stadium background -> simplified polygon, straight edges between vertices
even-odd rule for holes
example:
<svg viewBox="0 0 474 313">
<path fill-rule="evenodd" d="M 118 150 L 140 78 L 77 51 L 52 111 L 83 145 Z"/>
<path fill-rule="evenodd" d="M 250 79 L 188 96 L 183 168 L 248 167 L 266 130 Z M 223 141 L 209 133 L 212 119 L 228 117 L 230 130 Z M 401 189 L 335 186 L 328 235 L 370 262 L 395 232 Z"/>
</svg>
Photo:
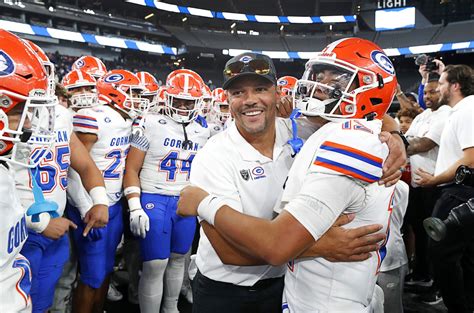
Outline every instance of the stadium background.
<svg viewBox="0 0 474 313">
<path fill-rule="evenodd" d="M 219 87 L 222 81 L 222 68 L 234 49 L 271 52 L 279 76 L 288 75 L 300 77 L 303 71 L 307 53 L 318 51 L 331 42 L 343 37 L 356 36 L 372 40 L 386 50 L 395 65 L 399 82 L 404 92 L 417 92 L 420 79 L 414 60 L 417 54 L 424 53 L 442 59 L 445 64 L 474 64 L 474 0 L 373 0 L 369 1 L 349 0 L 231 0 L 210 1 L 206 0 L 166 0 L 162 2 L 147 0 L 58 0 L 30 1 L 0 0 L 0 28 L 5 28 L 37 43 L 48 53 L 60 78 L 69 71 L 73 61 L 81 55 L 93 55 L 103 59 L 108 68 L 124 68 L 134 71 L 146 70 L 152 73 L 160 82 L 164 82 L 168 73 L 176 68 L 187 68 L 197 71 L 211 87 Z M 413 27 L 378 32 L 375 28 L 375 11 L 382 9 L 402 9 L 414 6 L 415 20 Z M 412 301 L 409 292 L 406 296 L 407 312 L 445 312 L 442 306 L 425 308 Z M 109 305 L 110 312 L 132 312 L 138 308 L 123 301 Z M 396 112 L 399 105 L 395 102 L 390 111 Z M 190 307 L 183 304 L 186 312 Z M 307 17 L 304 21 L 297 17 Z M 122 305 L 129 305 L 128 310 Z"/>
</svg>

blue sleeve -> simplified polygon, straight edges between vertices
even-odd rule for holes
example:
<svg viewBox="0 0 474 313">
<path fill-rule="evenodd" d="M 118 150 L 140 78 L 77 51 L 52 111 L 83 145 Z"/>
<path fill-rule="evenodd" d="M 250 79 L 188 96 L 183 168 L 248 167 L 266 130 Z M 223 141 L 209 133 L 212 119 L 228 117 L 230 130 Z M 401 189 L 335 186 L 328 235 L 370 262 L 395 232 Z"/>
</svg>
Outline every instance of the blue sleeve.
<svg viewBox="0 0 474 313">
<path fill-rule="evenodd" d="M 200 115 L 198 115 L 196 119 L 196 123 L 197 121 L 203 128 L 207 128 L 208 126 L 206 119 L 204 117 Z"/>
<path fill-rule="evenodd" d="M 420 83 L 418 90 L 418 102 L 421 108 L 426 109 L 426 104 L 425 104 L 423 99 L 424 91 L 424 85 Z"/>
</svg>

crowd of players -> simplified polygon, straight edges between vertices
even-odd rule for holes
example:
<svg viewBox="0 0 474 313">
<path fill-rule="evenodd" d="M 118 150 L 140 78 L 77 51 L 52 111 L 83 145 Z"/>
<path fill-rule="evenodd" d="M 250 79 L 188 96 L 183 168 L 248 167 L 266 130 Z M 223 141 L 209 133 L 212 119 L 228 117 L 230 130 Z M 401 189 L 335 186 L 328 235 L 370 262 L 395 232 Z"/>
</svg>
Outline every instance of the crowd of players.
<svg viewBox="0 0 474 313">
<path fill-rule="evenodd" d="M 405 162 L 405 153 L 397 124 L 386 113 L 396 93 L 397 82 L 393 65 L 379 47 L 367 40 L 353 39 L 332 43 L 315 59 L 309 61 L 302 79 L 286 76 L 277 80 L 273 62 L 264 55 L 247 53 L 231 59 L 225 66 L 223 88 L 209 89 L 199 74 L 191 70 L 181 69 L 171 72 L 162 87 L 149 72 L 133 73 L 123 69 L 107 69 L 101 60 L 92 56 L 83 56 L 75 61 L 58 86 L 55 79 L 55 68 L 41 48 L 6 31 L 0 30 L 0 131 L 1 208 L 2 212 L 0 266 L 1 312 L 46 312 L 51 309 L 78 312 L 102 312 L 115 260 L 116 251 L 126 227 L 139 241 L 140 277 L 137 289 L 141 312 L 178 312 L 177 303 L 184 280 L 188 279 L 189 252 L 195 236 L 197 214 L 203 228 L 196 259 L 198 271 L 193 278 L 194 312 L 277 312 L 382 312 L 385 293 L 385 306 L 396 312 L 402 311 L 405 248 L 400 231 L 408 199 L 408 186 L 400 181 L 400 168 Z M 60 103 L 54 93 L 64 87 L 67 101 Z M 266 118 L 262 129 L 253 129 L 263 114 Z M 341 231 L 343 223 L 353 231 Z M 63 301 L 72 297 L 69 309 Z M 280 213 L 270 224 L 274 212 Z"/>
</svg>

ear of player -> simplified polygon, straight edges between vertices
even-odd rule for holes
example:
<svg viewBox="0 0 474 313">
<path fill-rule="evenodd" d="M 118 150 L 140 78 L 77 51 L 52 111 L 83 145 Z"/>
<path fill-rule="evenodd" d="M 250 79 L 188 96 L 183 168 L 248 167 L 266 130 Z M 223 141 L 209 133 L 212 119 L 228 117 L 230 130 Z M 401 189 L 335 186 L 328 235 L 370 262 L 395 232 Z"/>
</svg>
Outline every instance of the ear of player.
<svg viewBox="0 0 474 313">
<path fill-rule="evenodd" d="M 321 116 L 327 119 L 350 118 L 381 119 L 388 109 L 395 95 L 397 82 L 394 66 L 380 47 L 370 41 L 358 38 L 346 38 L 331 43 L 321 52 L 307 62 L 305 71 L 302 78 L 298 81 L 295 89 L 294 100 L 295 105 L 304 115 L 315 116 Z"/>
<path fill-rule="evenodd" d="M 40 50 L 36 50 L 16 36 L 9 32 L 0 29 L 0 160 L 28 167 L 35 167 L 46 155 L 49 149 L 54 142 L 54 107 L 58 100 L 50 90 L 50 74 L 46 70 L 44 65 L 46 61 L 39 55 Z M 32 152 L 33 144 L 35 150 Z"/>
</svg>

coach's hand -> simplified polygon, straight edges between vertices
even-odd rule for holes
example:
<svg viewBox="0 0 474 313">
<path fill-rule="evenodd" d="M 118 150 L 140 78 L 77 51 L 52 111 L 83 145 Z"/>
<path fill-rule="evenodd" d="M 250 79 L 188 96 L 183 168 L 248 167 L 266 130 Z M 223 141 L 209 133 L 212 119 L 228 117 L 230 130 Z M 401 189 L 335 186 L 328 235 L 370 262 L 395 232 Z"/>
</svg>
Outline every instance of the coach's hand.
<svg viewBox="0 0 474 313">
<path fill-rule="evenodd" d="M 150 227 L 149 218 L 148 216 L 143 209 L 139 208 L 132 211 L 130 211 L 130 229 L 133 234 L 138 237 L 144 238 L 146 237 L 146 233 L 149 231 Z"/>
<path fill-rule="evenodd" d="M 332 262 L 354 262 L 366 260 L 370 257 L 370 252 L 375 251 L 379 249 L 378 243 L 385 239 L 385 234 L 377 233 L 382 227 L 381 225 L 370 225 L 352 229 L 346 229 L 340 226 L 347 224 L 355 218 L 353 213 L 348 215 L 341 215 L 327 232 L 310 248 L 300 257 L 322 257 Z"/>
<path fill-rule="evenodd" d="M 73 223 L 73 222 L 66 218 L 60 217 L 56 218 L 52 218 L 49 223 L 45 230 L 41 233 L 46 237 L 56 240 L 63 236 L 69 229 L 71 227 L 75 229 L 77 228 L 77 225 Z"/>
<path fill-rule="evenodd" d="M 386 143 L 389 149 L 389 154 L 383 165 L 383 175 L 379 183 L 380 185 L 384 184 L 387 188 L 397 183 L 400 179 L 402 175 L 402 171 L 399 169 L 403 168 L 406 163 L 407 158 L 404 144 L 401 138 L 397 135 L 393 135 L 388 132 L 383 131 L 379 136 L 381 142 Z"/>
<path fill-rule="evenodd" d="M 198 214 L 197 210 L 200 203 L 208 194 L 206 191 L 196 186 L 188 186 L 181 190 L 179 199 L 178 204 L 177 214 L 184 217 L 189 216 L 197 216 Z"/>
<path fill-rule="evenodd" d="M 293 110 L 293 101 L 291 96 L 285 96 L 280 98 L 280 100 L 277 104 L 277 116 L 284 118 L 289 118 Z"/>
<path fill-rule="evenodd" d="M 106 226 L 108 222 L 109 217 L 108 214 L 108 208 L 106 205 L 99 204 L 92 206 L 92 207 L 86 214 L 83 220 L 83 221 L 86 225 L 84 229 L 83 236 L 86 237 L 91 229 L 94 228 L 101 228 Z"/>
</svg>

